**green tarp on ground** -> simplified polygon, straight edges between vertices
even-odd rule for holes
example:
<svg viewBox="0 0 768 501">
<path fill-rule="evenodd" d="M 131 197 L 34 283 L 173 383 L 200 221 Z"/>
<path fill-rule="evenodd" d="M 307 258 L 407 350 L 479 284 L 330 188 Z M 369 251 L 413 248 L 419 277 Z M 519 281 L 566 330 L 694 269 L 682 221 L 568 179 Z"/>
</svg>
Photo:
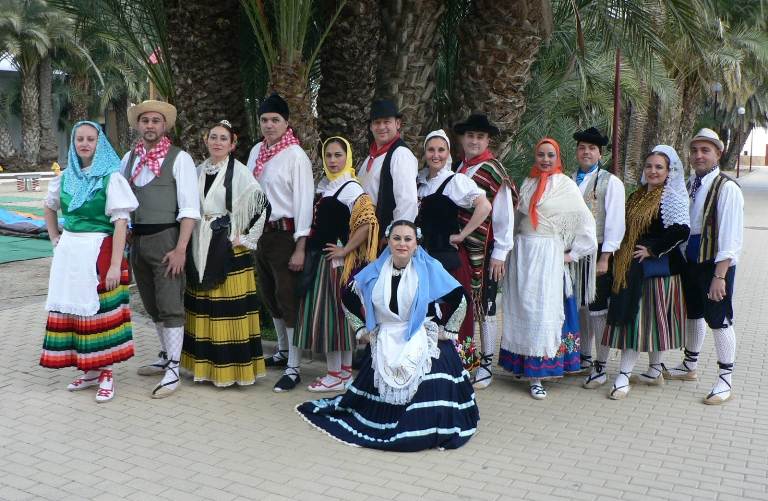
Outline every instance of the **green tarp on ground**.
<svg viewBox="0 0 768 501">
<path fill-rule="evenodd" d="M 0 235 L 0 264 L 17 261 L 48 257 L 52 255 L 52 250 L 50 241 L 46 239 L 5 236 Z"/>
</svg>

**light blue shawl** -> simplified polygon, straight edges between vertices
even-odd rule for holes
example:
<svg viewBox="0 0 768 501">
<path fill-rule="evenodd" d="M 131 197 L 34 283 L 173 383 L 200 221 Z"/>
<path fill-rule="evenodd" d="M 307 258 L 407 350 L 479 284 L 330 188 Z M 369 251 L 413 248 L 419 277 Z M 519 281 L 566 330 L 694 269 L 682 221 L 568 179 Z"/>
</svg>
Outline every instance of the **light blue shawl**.
<svg viewBox="0 0 768 501">
<path fill-rule="evenodd" d="M 100 125 L 91 121 L 80 121 L 75 124 L 72 131 L 68 155 L 68 165 L 63 174 L 62 184 L 64 191 L 71 195 L 72 199 L 67 210 L 74 211 L 92 198 L 97 191 L 103 187 L 102 178 L 120 169 L 120 159 L 108 140 Z M 97 143 L 90 169 L 87 173 L 83 172 L 80 160 L 77 154 L 75 144 L 75 135 L 78 128 L 83 125 L 89 125 L 95 128 L 98 133 Z"/>
</svg>

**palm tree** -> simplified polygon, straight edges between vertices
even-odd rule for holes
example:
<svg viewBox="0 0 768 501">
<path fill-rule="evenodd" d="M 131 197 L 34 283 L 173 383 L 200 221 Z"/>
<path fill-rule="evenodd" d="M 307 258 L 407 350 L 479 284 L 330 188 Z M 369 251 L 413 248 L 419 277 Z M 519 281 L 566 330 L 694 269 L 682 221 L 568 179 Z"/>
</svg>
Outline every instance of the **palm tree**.
<svg viewBox="0 0 768 501">
<path fill-rule="evenodd" d="M 53 70 L 50 52 L 41 61 L 39 65 L 39 89 L 40 94 L 39 105 L 40 127 L 40 139 L 39 162 L 44 165 L 49 165 L 58 159 L 58 144 L 56 136 L 57 129 L 53 114 L 52 86 L 53 76 Z"/>
<path fill-rule="evenodd" d="M 213 124 L 223 119 L 228 119 L 239 133 L 240 154 L 245 154 L 251 143 L 246 120 L 243 82 L 240 72 L 239 38 L 240 26 L 239 21 L 240 5 L 238 0 L 219 0 L 215 2 L 199 0 L 166 1 L 168 20 L 167 30 L 168 58 L 173 76 L 181 145 L 198 160 L 204 159 L 208 154 L 202 140 L 205 131 Z"/>
<path fill-rule="evenodd" d="M 378 45 L 381 35 L 380 5 L 378 0 L 362 0 L 348 3 L 344 6 L 321 48 L 319 58 L 322 77 L 317 97 L 318 122 L 321 136 L 325 138 L 335 135 L 342 135 L 350 141 L 356 158 L 362 158 L 367 154 L 368 142 L 366 124 L 376 85 L 376 72 L 379 50 Z M 331 0 L 331 4 L 335 6 L 336 0 Z"/>
<path fill-rule="evenodd" d="M 310 81 L 320 49 L 329 31 L 347 0 L 340 0 L 336 9 L 324 26 L 311 22 L 317 18 L 315 10 L 319 2 L 311 0 L 274 0 L 270 2 L 264 2 L 260 0 L 241 0 L 241 4 L 248 16 L 268 74 L 268 91 L 279 92 L 286 100 L 291 110 L 291 122 L 311 160 L 315 161 L 318 156 L 319 137 L 312 90 Z"/>
<path fill-rule="evenodd" d="M 401 134 L 404 140 L 412 146 L 419 145 L 430 128 L 435 125 L 434 95 L 436 87 L 435 76 L 440 35 L 440 21 L 445 9 L 445 2 L 437 0 L 405 0 L 399 1 L 383 2 L 381 13 L 382 33 L 376 76 L 376 96 L 393 99 L 405 117 Z"/>
<path fill-rule="evenodd" d="M 11 115 L 13 106 L 14 94 L 19 95 L 12 90 L 6 89 L 0 93 L 0 163 L 7 165 L 10 162 L 14 162 L 17 152 L 10 133 L 8 126 L 9 119 Z"/>
<path fill-rule="evenodd" d="M 56 9 L 52 8 L 43 0 L 0 0 L 0 51 L 7 54 L 20 75 L 21 83 L 22 147 L 22 159 L 28 165 L 36 165 L 40 148 L 40 109 L 39 64 L 56 45 L 69 46 L 76 45 L 72 35 L 74 21 L 71 17 Z M 49 99 L 51 95 L 45 95 L 44 99 Z"/>
</svg>

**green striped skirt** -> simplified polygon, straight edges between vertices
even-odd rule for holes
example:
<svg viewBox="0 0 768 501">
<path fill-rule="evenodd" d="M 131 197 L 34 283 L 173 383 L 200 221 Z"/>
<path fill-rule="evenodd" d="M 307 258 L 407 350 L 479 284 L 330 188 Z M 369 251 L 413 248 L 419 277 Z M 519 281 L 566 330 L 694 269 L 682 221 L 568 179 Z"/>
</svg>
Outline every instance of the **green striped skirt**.
<svg viewBox="0 0 768 501">
<path fill-rule="evenodd" d="M 301 302 L 294 337 L 294 343 L 301 349 L 310 349 L 316 353 L 353 350 L 356 344 L 354 333 L 348 324 L 343 313 L 341 302 L 341 288 L 339 281 L 342 267 L 332 268 L 324 256 L 320 254 L 320 261 L 311 286 Z"/>
<path fill-rule="evenodd" d="M 642 352 L 663 351 L 674 349 L 678 349 L 683 346 L 685 337 L 686 311 L 682 288 L 682 282 L 679 274 L 668 277 L 657 277 L 644 280 L 642 293 L 637 314 L 633 322 L 619 326 L 608 325 L 603 336 L 602 343 L 613 348 L 622 349 L 630 349 Z"/>
</svg>

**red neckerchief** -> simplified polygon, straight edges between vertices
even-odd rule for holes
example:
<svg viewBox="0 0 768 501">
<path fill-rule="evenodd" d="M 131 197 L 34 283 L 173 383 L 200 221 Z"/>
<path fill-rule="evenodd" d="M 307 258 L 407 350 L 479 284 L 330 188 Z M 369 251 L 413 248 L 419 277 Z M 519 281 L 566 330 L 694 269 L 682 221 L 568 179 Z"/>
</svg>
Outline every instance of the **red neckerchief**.
<svg viewBox="0 0 768 501">
<path fill-rule="evenodd" d="M 462 164 L 458 172 L 462 174 L 465 174 L 467 170 L 471 167 L 495 158 L 493 154 L 490 150 L 486 149 L 484 152 L 479 155 L 468 160 L 465 157 L 462 161 Z"/>
<path fill-rule="evenodd" d="M 400 139 L 400 135 L 398 133 L 395 138 L 390 142 L 378 148 L 374 140 L 369 149 L 369 156 L 367 164 L 367 172 L 371 171 L 374 159 L 388 152 L 395 143 Z"/>
<path fill-rule="evenodd" d="M 265 163 L 282 151 L 292 145 L 300 145 L 300 143 L 293 133 L 293 129 L 289 127 L 280 139 L 273 145 L 269 147 L 266 142 L 264 140 L 258 154 L 253 173 L 257 179 L 261 176 Z"/>
<path fill-rule="evenodd" d="M 151 170 L 156 177 L 160 177 L 161 166 L 159 159 L 167 156 L 171 143 L 167 137 L 163 137 L 148 153 L 142 140 L 138 143 L 134 150 L 135 154 L 139 157 L 139 161 L 130 181 L 134 182 L 142 170 L 145 165 Z"/>
</svg>

